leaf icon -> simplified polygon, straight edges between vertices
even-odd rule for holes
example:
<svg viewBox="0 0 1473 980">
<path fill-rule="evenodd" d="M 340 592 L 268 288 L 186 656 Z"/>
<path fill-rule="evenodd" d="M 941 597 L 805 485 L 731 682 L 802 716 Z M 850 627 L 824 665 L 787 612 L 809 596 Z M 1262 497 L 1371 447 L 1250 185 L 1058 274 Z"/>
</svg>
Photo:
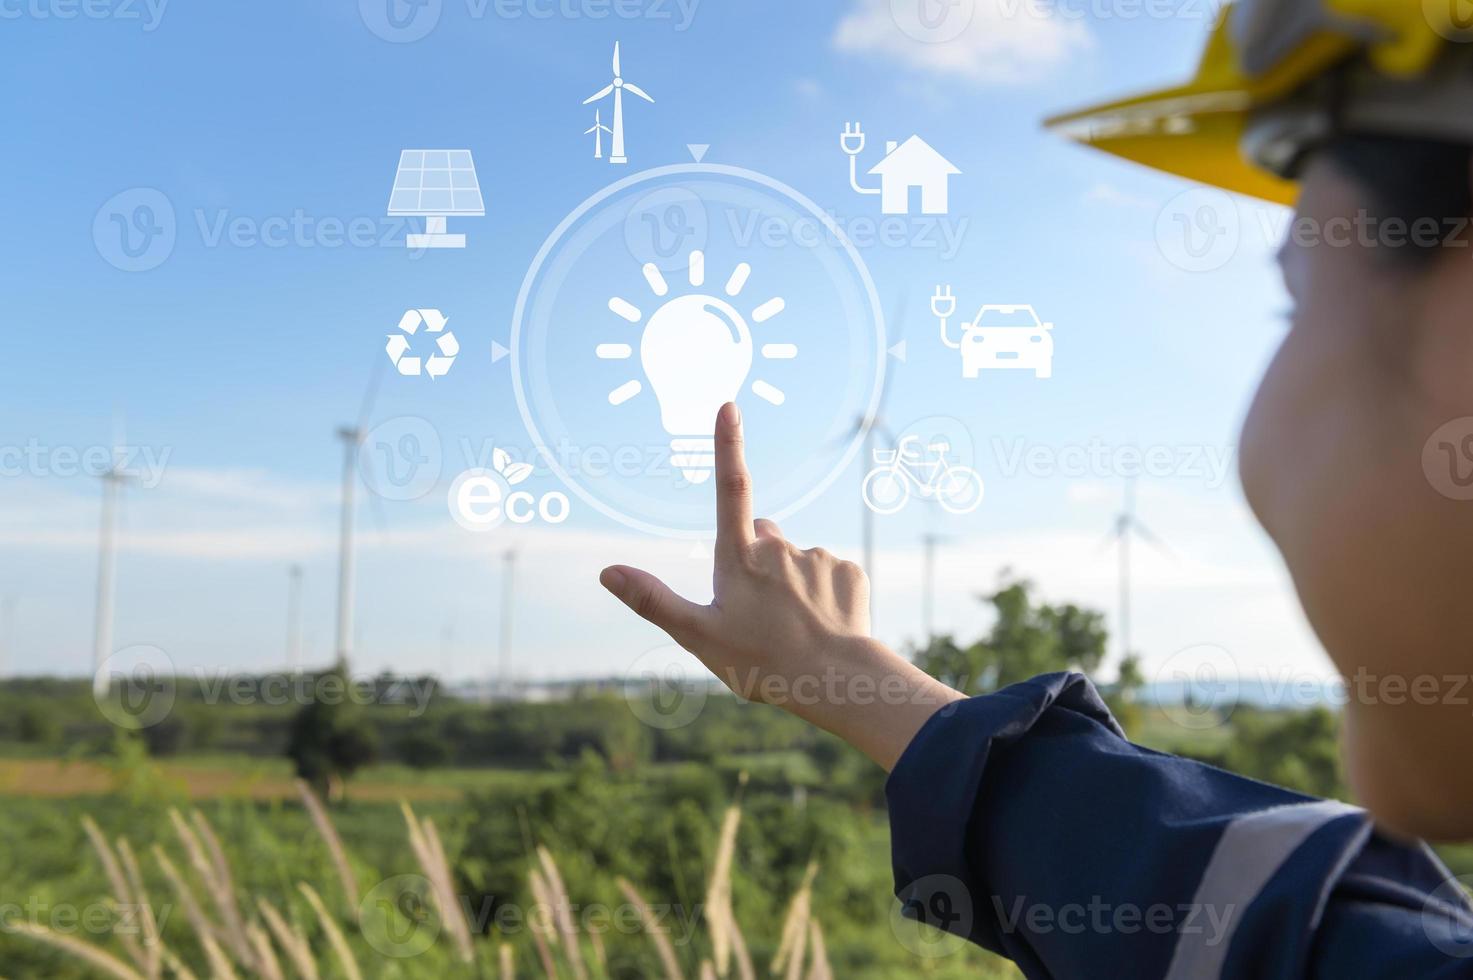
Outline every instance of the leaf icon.
<svg viewBox="0 0 1473 980">
<path fill-rule="evenodd" d="M 504 449 L 498 448 L 493 449 L 493 466 L 496 472 L 505 475 L 507 468 L 511 462 L 510 455 Z"/>
<path fill-rule="evenodd" d="M 530 477 L 533 471 L 532 465 L 524 462 L 510 465 L 502 474 L 509 485 L 517 485 Z"/>
</svg>

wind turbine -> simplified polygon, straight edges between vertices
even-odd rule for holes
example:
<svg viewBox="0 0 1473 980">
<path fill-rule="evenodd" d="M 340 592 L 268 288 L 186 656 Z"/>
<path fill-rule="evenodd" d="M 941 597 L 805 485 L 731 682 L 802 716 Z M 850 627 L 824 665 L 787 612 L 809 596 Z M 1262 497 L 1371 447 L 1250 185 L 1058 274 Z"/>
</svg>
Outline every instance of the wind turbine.
<svg viewBox="0 0 1473 980">
<path fill-rule="evenodd" d="M 93 688 L 95 696 L 104 697 L 109 693 L 111 678 L 102 676 L 101 667 L 112 653 L 116 574 L 116 521 L 120 490 L 130 477 L 118 466 L 123 442 L 121 423 L 115 423 L 114 446 L 112 460 L 108 470 L 101 475 L 103 493 L 99 537 L 98 572 L 95 609 L 93 657 Z"/>
<path fill-rule="evenodd" d="M 511 700 L 510 664 L 513 635 L 513 620 L 515 584 L 515 568 L 518 555 L 514 548 L 505 551 L 502 556 L 504 565 L 498 658 L 499 687 L 498 695 L 504 700 Z"/>
<path fill-rule="evenodd" d="M 922 538 L 923 549 L 923 641 L 928 646 L 935 636 L 934 621 L 935 570 L 936 551 L 938 545 L 952 541 L 950 537 L 927 532 Z"/>
<path fill-rule="evenodd" d="M 584 135 L 595 134 L 595 148 L 594 159 L 602 159 L 602 133 L 613 133 L 610 128 L 601 124 L 600 115 L 599 110 L 596 110 L 594 126 L 589 129 L 584 131 Z"/>
<path fill-rule="evenodd" d="M 287 652 L 288 672 L 293 675 L 298 673 L 300 666 L 301 638 L 301 594 L 303 571 L 301 564 L 292 564 L 288 571 L 287 644 Z"/>
<path fill-rule="evenodd" d="M 626 91 L 653 104 L 655 100 L 636 85 L 623 79 L 621 72 L 619 42 L 615 42 L 612 61 L 613 79 L 611 83 L 583 101 L 584 105 L 594 103 L 613 93 L 614 107 L 611 153 L 608 161 L 612 164 L 626 164 L 623 118 L 623 104 L 622 95 Z"/>
<path fill-rule="evenodd" d="M 15 625 L 17 600 L 11 595 L 0 600 L 0 679 L 5 676 L 7 669 L 14 672 L 15 650 Z"/>
<path fill-rule="evenodd" d="M 1132 653 L 1131 633 L 1132 568 L 1131 555 L 1131 536 L 1138 537 L 1168 557 L 1172 557 L 1172 552 L 1164 542 L 1139 520 L 1136 514 L 1135 478 L 1126 478 L 1123 507 L 1104 543 L 1106 546 L 1113 540 L 1117 548 L 1118 565 L 1119 611 L 1118 617 L 1122 659 Z"/>
<path fill-rule="evenodd" d="M 365 436 L 382 374 L 382 359 L 376 359 L 355 425 L 338 427 L 336 435 L 343 445 L 344 453 L 342 475 L 338 583 L 335 656 L 346 668 L 352 652 L 354 633 L 354 547 L 355 521 L 354 492 L 357 479 L 357 465 L 360 448 Z"/>
<path fill-rule="evenodd" d="M 893 372 L 887 367 L 879 396 L 872 411 L 857 416 L 852 427 L 833 443 L 835 447 L 847 444 L 857 435 L 863 436 L 863 446 L 859 469 L 862 552 L 862 567 L 870 583 L 871 625 L 873 629 L 873 615 L 876 571 L 874 557 L 874 513 L 863 501 L 863 482 L 874 459 L 873 446 L 876 431 L 893 443 L 894 437 L 883 420 L 882 413 L 887 399 Z M 900 336 L 906 314 L 906 295 L 902 293 L 894 319 L 896 336 Z"/>
</svg>

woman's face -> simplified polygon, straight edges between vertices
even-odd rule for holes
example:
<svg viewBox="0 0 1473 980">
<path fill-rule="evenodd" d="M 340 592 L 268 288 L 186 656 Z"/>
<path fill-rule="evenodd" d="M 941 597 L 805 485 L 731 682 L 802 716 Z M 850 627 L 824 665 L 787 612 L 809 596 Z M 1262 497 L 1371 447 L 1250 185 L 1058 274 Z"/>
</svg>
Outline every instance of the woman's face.
<svg viewBox="0 0 1473 980">
<path fill-rule="evenodd" d="M 1473 431 L 1473 248 L 1445 247 L 1427 262 L 1409 261 L 1366 215 L 1376 211 L 1363 190 L 1326 160 L 1310 166 L 1303 181 L 1294 234 L 1279 258 L 1295 307 L 1288 331 L 1262 382 L 1241 434 L 1240 471 L 1245 493 L 1255 513 L 1283 555 L 1310 622 L 1348 683 L 1346 754 L 1350 778 L 1359 798 L 1391 826 L 1434 838 L 1473 832 L 1473 790 L 1460 761 L 1473 740 L 1473 566 L 1473 501 L 1451 498 L 1446 480 L 1425 459 L 1439 460 L 1438 433 L 1465 417 L 1469 437 Z"/>
</svg>

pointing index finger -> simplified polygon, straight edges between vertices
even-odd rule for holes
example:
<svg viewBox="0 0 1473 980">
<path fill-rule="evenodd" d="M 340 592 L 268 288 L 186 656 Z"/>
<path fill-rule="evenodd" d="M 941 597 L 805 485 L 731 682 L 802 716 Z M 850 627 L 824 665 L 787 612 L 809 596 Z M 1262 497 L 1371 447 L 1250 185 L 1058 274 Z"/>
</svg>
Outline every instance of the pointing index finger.
<svg viewBox="0 0 1473 980">
<path fill-rule="evenodd" d="M 751 545 L 754 540 L 751 481 L 744 458 L 741 416 L 734 402 L 722 406 L 718 414 L 715 431 L 715 464 L 717 507 L 717 532 L 716 549 L 718 558 L 730 558 Z"/>
</svg>

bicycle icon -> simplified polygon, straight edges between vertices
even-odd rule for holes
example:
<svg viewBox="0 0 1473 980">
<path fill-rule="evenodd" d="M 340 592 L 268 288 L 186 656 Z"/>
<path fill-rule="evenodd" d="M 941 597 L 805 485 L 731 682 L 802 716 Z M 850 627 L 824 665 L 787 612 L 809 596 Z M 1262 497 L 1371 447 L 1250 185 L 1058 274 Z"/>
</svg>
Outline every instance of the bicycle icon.
<svg viewBox="0 0 1473 980">
<path fill-rule="evenodd" d="M 876 467 L 867 474 L 862 485 L 862 496 L 866 506 L 876 513 L 886 515 L 897 513 L 908 503 L 913 493 L 918 493 L 923 500 L 934 500 L 950 513 L 963 514 L 973 511 L 981 504 L 984 494 L 984 484 L 980 475 L 970 467 L 954 465 L 947 455 L 952 448 L 945 440 L 930 442 L 921 449 L 919 436 L 904 436 L 894 450 L 873 450 Z"/>
</svg>

